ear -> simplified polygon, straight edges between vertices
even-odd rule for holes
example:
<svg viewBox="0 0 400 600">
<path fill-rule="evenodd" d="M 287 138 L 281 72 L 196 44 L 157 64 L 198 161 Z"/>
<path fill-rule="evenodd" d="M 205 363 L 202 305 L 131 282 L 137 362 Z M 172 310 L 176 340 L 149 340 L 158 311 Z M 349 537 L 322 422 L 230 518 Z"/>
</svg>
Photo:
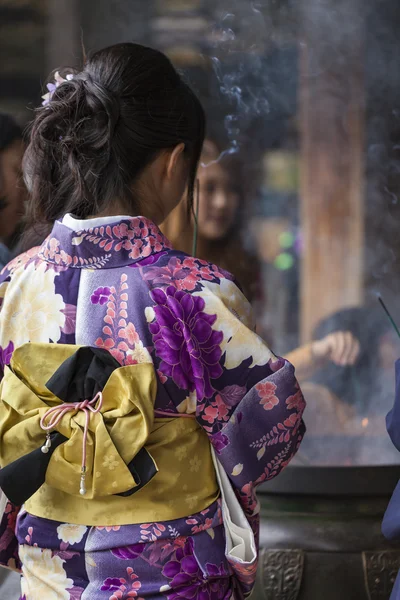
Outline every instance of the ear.
<svg viewBox="0 0 400 600">
<path fill-rule="evenodd" d="M 185 148 L 185 144 L 180 142 L 173 150 L 168 157 L 166 168 L 167 166 L 166 172 L 168 180 L 173 176 L 176 170 L 179 163 L 179 160 L 181 157 Z"/>
</svg>

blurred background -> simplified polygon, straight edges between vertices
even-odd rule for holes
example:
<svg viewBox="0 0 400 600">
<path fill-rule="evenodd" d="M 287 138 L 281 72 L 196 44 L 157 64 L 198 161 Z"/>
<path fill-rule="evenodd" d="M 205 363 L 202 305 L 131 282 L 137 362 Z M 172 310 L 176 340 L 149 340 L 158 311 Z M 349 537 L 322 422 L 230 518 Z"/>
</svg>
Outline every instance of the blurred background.
<svg viewBox="0 0 400 600">
<path fill-rule="evenodd" d="M 399 50 L 400 5 L 397 0 L 162 0 L 0 0 L 0 111 L 14 115 L 22 127 L 28 124 L 41 100 L 49 72 L 61 66 L 80 67 L 84 53 L 121 41 L 134 41 L 162 49 L 179 68 L 203 101 L 210 125 L 200 172 L 198 256 L 220 263 L 235 274 L 255 307 L 259 331 L 276 353 L 292 357 L 309 401 L 307 442 L 299 459 L 308 464 L 382 464 L 398 461 L 385 435 L 384 416 L 391 405 L 394 385 L 393 364 L 399 353 L 400 341 L 378 303 L 379 294 L 400 324 L 399 290 L 400 286 L 400 189 L 400 87 Z M 194 227 L 183 220 L 179 209 L 164 227 L 177 246 L 190 251 Z M 18 232 L 1 240 L 14 253 L 18 247 Z"/>
</svg>

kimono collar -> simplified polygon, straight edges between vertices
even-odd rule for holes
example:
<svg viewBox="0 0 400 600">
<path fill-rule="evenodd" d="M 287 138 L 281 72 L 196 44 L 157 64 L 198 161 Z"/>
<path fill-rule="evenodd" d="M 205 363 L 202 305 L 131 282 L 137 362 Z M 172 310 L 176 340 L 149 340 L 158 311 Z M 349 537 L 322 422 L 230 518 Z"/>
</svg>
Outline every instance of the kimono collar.
<svg viewBox="0 0 400 600">
<path fill-rule="evenodd" d="M 95 269 L 120 267 L 129 265 L 151 257 L 172 247 L 170 243 L 153 222 L 144 217 L 115 216 L 81 221 L 75 219 L 70 215 L 66 215 L 62 221 L 56 221 L 50 236 L 43 242 L 38 255 L 46 261 L 60 267 L 82 268 Z"/>
</svg>

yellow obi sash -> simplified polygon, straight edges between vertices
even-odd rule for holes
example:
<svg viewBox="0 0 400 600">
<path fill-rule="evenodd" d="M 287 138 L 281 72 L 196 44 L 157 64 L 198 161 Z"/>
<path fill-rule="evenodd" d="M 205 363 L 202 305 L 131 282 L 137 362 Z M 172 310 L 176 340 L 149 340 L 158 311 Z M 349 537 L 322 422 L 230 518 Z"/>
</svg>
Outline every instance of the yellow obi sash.
<svg viewBox="0 0 400 600">
<path fill-rule="evenodd" d="M 219 493 L 208 437 L 195 419 L 179 417 L 154 418 L 154 403 L 157 385 L 153 363 L 116 368 L 111 374 L 102 392 L 103 401 L 100 411 L 90 415 L 86 445 L 87 464 L 86 483 L 87 492 L 83 498 L 79 493 L 85 414 L 78 410 L 64 414 L 55 429 L 67 439 L 54 450 L 46 471 L 45 482 L 25 503 L 26 510 L 33 515 L 57 521 L 93 526 L 108 526 L 172 520 L 190 515 L 205 509 L 218 498 Z M 0 465 L 4 467 L 42 446 L 47 438 L 39 422 L 50 408 L 64 404 L 46 388 L 46 384 L 62 363 L 77 351 L 78 346 L 55 344 L 26 344 L 15 351 L 0 387 Z M 139 484 L 127 466 L 143 447 L 148 452 L 158 472 L 145 486 L 129 496 L 116 495 L 125 493 Z"/>
</svg>

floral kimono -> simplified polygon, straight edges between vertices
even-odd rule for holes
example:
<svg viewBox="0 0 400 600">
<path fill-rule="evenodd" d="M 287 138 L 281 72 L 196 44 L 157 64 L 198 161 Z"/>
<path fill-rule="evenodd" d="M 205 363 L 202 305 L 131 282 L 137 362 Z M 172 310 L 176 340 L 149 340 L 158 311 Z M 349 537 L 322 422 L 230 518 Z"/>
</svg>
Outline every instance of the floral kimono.
<svg viewBox="0 0 400 600">
<path fill-rule="evenodd" d="M 224 600 L 247 597 L 254 584 L 257 560 L 247 563 L 228 555 L 219 489 L 210 450 L 224 470 L 257 540 L 259 522 L 256 486 L 275 477 L 292 459 L 304 434 L 302 415 L 305 404 L 291 364 L 275 356 L 254 332 L 251 307 L 229 274 L 216 266 L 173 250 L 156 226 L 145 218 L 115 217 L 79 221 L 66 214 L 42 245 L 13 260 L 2 272 L 0 287 L 0 358 L 3 377 L 0 407 L 0 473 L 13 469 L 14 502 L 5 502 L 0 528 L 0 564 L 22 571 L 22 597 L 26 600 L 121 600 L 126 598 Z M 65 374 L 72 364 L 86 379 L 74 409 L 70 397 L 78 392 Z M 19 498 L 37 475 L 36 487 L 21 509 Z M 78 488 L 83 440 L 85 486 Z M 47 461 L 43 473 L 30 473 L 40 461 Z M 19 461 L 34 460 L 32 469 L 21 469 Z M 96 363 L 98 376 L 87 377 L 92 367 L 83 366 Z"/>
</svg>

